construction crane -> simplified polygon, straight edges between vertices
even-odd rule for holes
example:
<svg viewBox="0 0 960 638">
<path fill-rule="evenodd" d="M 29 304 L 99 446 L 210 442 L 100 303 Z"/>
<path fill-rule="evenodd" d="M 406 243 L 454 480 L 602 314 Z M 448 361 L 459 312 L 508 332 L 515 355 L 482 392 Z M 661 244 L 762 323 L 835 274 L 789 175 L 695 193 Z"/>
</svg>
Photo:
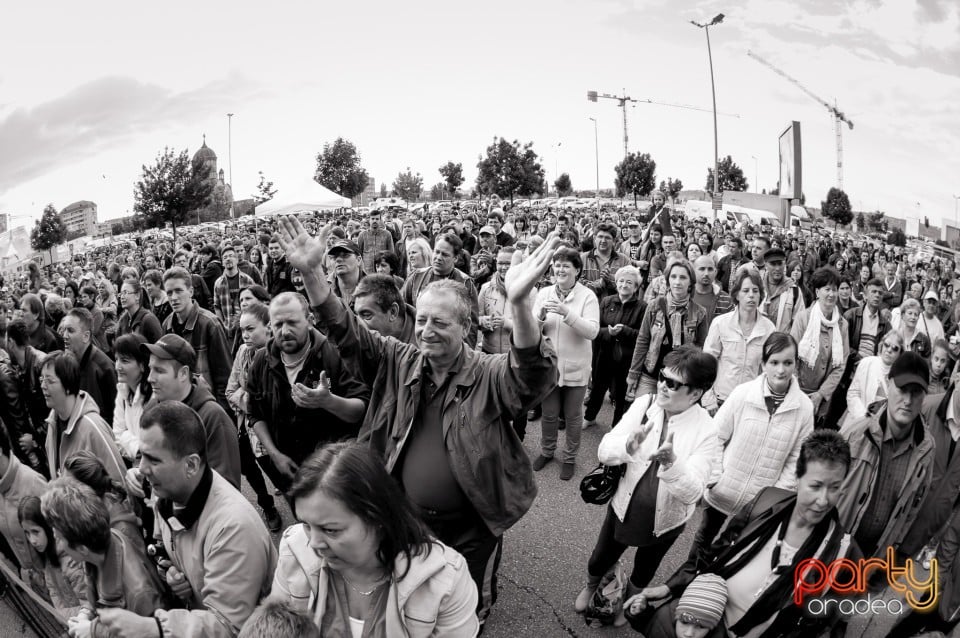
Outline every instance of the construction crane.
<svg viewBox="0 0 960 638">
<path fill-rule="evenodd" d="M 798 87 L 805 93 L 826 108 L 834 120 L 835 127 L 837 167 L 837 188 L 843 192 L 843 162 L 842 123 L 846 123 L 852 131 L 854 124 L 838 107 L 835 101 L 833 105 L 816 95 L 797 80 L 748 49 L 747 55 L 759 62 Z"/>
<path fill-rule="evenodd" d="M 648 99 L 635 99 L 626 95 L 624 90 L 624 94 L 619 96 L 593 91 L 587 91 L 587 99 L 592 102 L 597 102 L 598 98 L 602 98 L 616 100 L 623 113 L 623 136 L 624 156 L 628 156 L 628 134 L 627 113 L 626 108 L 627 104 L 644 103 L 705 112 L 712 112 L 711 110 L 687 105 L 679 104 L 665 103 Z M 717 113 L 721 115 L 739 118 L 739 114 Z"/>
</svg>

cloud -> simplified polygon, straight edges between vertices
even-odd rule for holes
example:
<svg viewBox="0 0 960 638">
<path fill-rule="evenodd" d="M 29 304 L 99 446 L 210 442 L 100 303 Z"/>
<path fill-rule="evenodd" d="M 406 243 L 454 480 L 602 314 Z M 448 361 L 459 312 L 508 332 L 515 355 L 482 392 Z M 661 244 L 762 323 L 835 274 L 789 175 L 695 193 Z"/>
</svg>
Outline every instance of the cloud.
<svg viewBox="0 0 960 638">
<path fill-rule="evenodd" d="M 198 88 L 178 93 L 158 85 L 144 83 L 129 77 L 103 77 L 82 85 L 57 98 L 30 108 L 18 108 L 9 112 L 0 122 L 0 147 L 5 150 L 0 156 L 0 193 L 66 165 L 82 161 L 123 144 L 135 136 L 162 129 L 172 123 L 206 118 L 211 111 L 223 110 L 227 105 L 255 98 L 263 94 L 242 76 L 235 75 L 226 77 Z"/>
</svg>

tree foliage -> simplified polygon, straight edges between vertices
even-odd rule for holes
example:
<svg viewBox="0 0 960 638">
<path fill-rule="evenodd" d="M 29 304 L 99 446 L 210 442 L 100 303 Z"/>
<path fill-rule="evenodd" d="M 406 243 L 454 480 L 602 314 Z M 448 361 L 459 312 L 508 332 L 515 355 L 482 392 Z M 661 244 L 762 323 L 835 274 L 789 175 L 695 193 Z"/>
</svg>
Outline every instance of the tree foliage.
<svg viewBox="0 0 960 638">
<path fill-rule="evenodd" d="M 568 173 L 563 173 L 555 180 L 554 185 L 558 196 L 561 197 L 569 196 L 573 191 L 573 187 Z"/>
<path fill-rule="evenodd" d="M 178 154 L 172 149 L 165 147 L 164 151 L 159 153 L 153 166 L 142 165 L 142 178 L 134 185 L 134 211 L 144 216 L 147 227 L 160 227 L 167 223 L 171 224 L 175 234 L 177 226 L 186 222 L 190 213 L 206 206 L 214 188 L 214 183 L 208 179 L 208 174 L 202 163 L 191 163 L 186 148 Z"/>
<path fill-rule="evenodd" d="M 60 244 L 65 240 L 67 233 L 66 227 L 53 204 L 48 204 L 44 209 L 41 217 L 35 224 L 30 236 L 31 245 L 34 250 L 41 251 L 48 250 Z"/>
<path fill-rule="evenodd" d="M 669 178 L 665 181 L 661 180 L 659 190 L 666 194 L 671 201 L 675 200 L 684 187 L 680 179 L 674 180 L 673 178 Z"/>
<path fill-rule="evenodd" d="M 737 164 L 733 162 L 732 157 L 729 155 L 719 161 L 718 168 L 720 175 L 718 192 L 731 191 L 748 191 L 748 183 L 741 168 Z M 713 168 L 708 166 L 708 170 L 705 188 L 708 191 L 713 192 Z"/>
<path fill-rule="evenodd" d="M 532 147 L 532 141 L 522 146 L 519 141 L 508 142 L 505 138 L 495 137 L 492 144 L 486 148 L 486 157 L 481 157 L 477 165 L 478 173 L 476 183 L 478 192 L 486 195 L 495 194 L 503 198 L 509 198 L 512 204 L 514 196 L 526 197 L 535 194 L 543 194 L 546 189 L 545 172 L 540 163 L 538 156 Z"/>
<path fill-rule="evenodd" d="M 866 227 L 877 232 L 887 232 L 887 223 L 884 212 L 877 211 L 876 212 L 870 213 L 866 220 Z"/>
<path fill-rule="evenodd" d="M 447 184 L 444 182 L 439 182 L 431 187 L 430 192 L 430 198 L 434 201 L 438 201 L 443 200 L 445 195 L 447 191 Z"/>
<path fill-rule="evenodd" d="M 462 164 L 451 161 L 439 168 L 439 172 L 444 179 L 446 185 L 446 189 L 451 199 L 455 198 L 457 193 L 457 189 L 462 185 L 465 180 L 463 176 L 462 168 Z"/>
<path fill-rule="evenodd" d="M 835 222 L 835 228 L 840 225 L 848 225 L 853 219 L 853 211 L 848 197 L 845 192 L 833 186 L 828 192 L 826 201 L 821 202 L 821 209 L 824 217 Z"/>
<path fill-rule="evenodd" d="M 615 181 L 617 196 L 622 197 L 632 193 L 635 203 L 639 197 L 646 197 L 652 192 L 656 184 L 655 180 L 656 164 L 649 154 L 630 153 L 622 162 L 615 167 L 616 176 Z"/>
<path fill-rule="evenodd" d="M 862 211 L 857 213 L 856 220 L 858 229 L 862 231 L 866 228 L 866 220 L 864 215 Z"/>
<path fill-rule="evenodd" d="M 355 197 L 364 191 L 369 179 L 366 170 L 361 167 L 361 158 L 354 144 L 343 138 L 338 138 L 331 144 L 325 144 L 322 152 L 317 155 L 317 166 L 314 177 L 315 181 L 344 197 L 351 198 Z"/>
<path fill-rule="evenodd" d="M 392 185 L 394 195 L 409 201 L 415 201 L 419 196 L 423 189 L 423 177 L 418 173 L 414 174 L 408 166 L 406 172 L 399 173 Z"/>
<path fill-rule="evenodd" d="M 904 232 L 901 229 L 897 228 L 888 234 L 886 239 L 886 243 L 901 247 L 905 247 L 907 242 L 907 238 Z"/>
<path fill-rule="evenodd" d="M 274 182 L 267 180 L 263 172 L 264 171 L 259 171 L 259 182 L 257 186 L 257 192 L 252 196 L 256 205 L 272 200 L 278 190 L 274 186 Z"/>
</svg>

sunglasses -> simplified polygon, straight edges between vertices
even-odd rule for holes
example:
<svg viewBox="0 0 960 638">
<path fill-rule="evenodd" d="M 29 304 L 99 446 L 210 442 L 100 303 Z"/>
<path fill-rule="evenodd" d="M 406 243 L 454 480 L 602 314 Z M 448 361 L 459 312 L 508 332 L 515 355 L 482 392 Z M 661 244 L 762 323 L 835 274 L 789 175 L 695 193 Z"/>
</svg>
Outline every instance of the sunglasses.
<svg viewBox="0 0 960 638">
<path fill-rule="evenodd" d="M 664 374 L 662 370 L 658 376 L 659 382 L 664 384 L 669 390 L 674 391 L 678 390 L 683 387 L 687 386 L 688 384 L 678 380 L 667 377 Z"/>
<path fill-rule="evenodd" d="M 691 614 L 684 612 L 676 615 L 676 620 L 687 625 L 692 625 L 698 628 L 705 629 L 711 629 L 711 627 L 698 618 Z"/>
</svg>

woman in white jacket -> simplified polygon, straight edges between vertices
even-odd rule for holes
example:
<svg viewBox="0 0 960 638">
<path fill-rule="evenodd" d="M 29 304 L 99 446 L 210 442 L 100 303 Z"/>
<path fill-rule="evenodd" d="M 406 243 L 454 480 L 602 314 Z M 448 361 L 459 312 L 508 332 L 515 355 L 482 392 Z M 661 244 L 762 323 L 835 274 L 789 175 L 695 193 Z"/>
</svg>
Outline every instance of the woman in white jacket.
<svg viewBox="0 0 960 638">
<path fill-rule="evenodd" d="M 689 556 L 694 559 L 698 548 L 711 543 L 727 517 L 748 503 L 765 487 L 772 486 L 789 490 L 796 490 L 795 468 L 802 442 L 814 429 L 813 403 L 800 388 L 794 376 L 797 368 L 798 348 L 793 336 L 783 332 L 774 332 L 763 342 L 761 357 L 763 373 L 755 379 L 736 387 L 714 417 L 722 453 L 718 480 L 704 494 L 704 514 Z"/>
<path fill-rule="evenodd" d="M 720 450 L 713 419 L 699 403 L 702 396 L 715 382 L 717 370 L 717 359 L 690 344 L 677 347 L 666 356 L 659 377 L 656 394 L 639 397 L 611 432 L 604 436 L 598 448 L 599 461 L 606 465 L 625 465 L 624 473 L 612 498 L 589 562 L 587 583 L 574 604 L 578 612 L 584 611 L 602 577 L 616 562 L 628 547 L 637 547 L 627 597 L 644 588 L 655 574 L 662 559 L 682 532 L 686 523 L 693 514 L 706 486 L 715 479 Z"/>
<path fill-rule="evenodd" d="M 842 425 L 868 415 L 874 403 L 886 400 L 886 384 L 889 371 L 892 364 L 904 350 L 905 344 L 901 331 L 892 328 L 881 340 L 878 346 L 878 355 L 863 358 L 858 364 L 847 393 L 847 412 Z"/>
<path fill-rule="evenodd" d="M 533 311 L 541 326 L 543 336 L 549 338 L 556 352 L 559 377 L 557 387 L 542 401 L 541 440 L 541 453 L 533 462 L 533 470 L 538 471 L 553 459 L 557 447 L 559 418 L 562 408 L 565 418 L 565 447 L 562 453 L 560 479 L 569 480 L 574 475 L 576 455 L 579 449 L 583 418 L 583 403 L 592 368 L 592 341 L 597 337 L 600 327 L 599 301 L 595 293 L 577 280 L 583 267 L 580 254 L 571 247 L 561 247 L 555 252 L 552 264 L 555 284 L 539 290 Z"/>
<path fill-rule="evenodd" d="M 116 358 L 115 365 L 118 381 L 112 427 L 120 452 L 128 466 L 136 461 L 139 449 L 139 439 L 140 421 L 144 408 L 152 393 L 152 388 L 148 381 L 149 371 L 149 354 L 141 350 L 140 346 L 148 341 L 138 333 L 128 333 L 118 338 L 114 345 Z"/>
</svg>

